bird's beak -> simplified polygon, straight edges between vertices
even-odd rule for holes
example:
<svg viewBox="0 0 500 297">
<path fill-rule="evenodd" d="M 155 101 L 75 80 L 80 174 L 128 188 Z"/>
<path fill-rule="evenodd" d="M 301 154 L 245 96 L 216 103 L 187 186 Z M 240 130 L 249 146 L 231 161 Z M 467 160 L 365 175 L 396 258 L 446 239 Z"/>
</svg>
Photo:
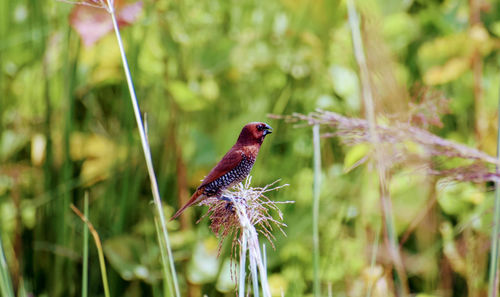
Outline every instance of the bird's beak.
<svg viewBox="0 0 500 297">
<path fill-rule="evenodd" d="M 266 124 L 265 128 L 264 129 L 263 134 L 264 136 L 268 134 L 270 134 L 274 131 L 272 131 L 272 127 Z"/>
</svg>

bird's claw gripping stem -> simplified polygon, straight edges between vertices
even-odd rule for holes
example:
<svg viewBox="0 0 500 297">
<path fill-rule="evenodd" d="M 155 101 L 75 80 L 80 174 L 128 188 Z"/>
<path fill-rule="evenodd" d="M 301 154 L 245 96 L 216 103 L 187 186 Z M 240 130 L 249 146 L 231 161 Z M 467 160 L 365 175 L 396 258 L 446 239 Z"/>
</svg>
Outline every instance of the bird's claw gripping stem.
<svg viewBox="0 0 500 297">
<path fill-rule="evenodd" d="M 222 196 L 221 195 L 220 200 L 227 201 L 226 208 L 226 210 L 233 212 L 234 210 L 233 203 L 233 199 L 230 197 L 226 196 Z"/>
<path fill-rule="evenodd" d="M 229 202 L 233 202 L 233 199 L 230 197 L 226 196 L 222 196 L 221 195 L 220 200 L 223 200 Z"/>
</svg>

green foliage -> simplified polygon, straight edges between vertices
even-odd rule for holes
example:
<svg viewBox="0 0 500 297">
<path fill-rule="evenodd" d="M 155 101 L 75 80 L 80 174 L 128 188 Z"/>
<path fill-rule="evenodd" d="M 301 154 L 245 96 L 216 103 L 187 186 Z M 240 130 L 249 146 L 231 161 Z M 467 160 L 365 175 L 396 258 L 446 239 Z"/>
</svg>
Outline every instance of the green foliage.
<svg viewBox="0 0 500 297">
<path fill-rule="evenodd" d="M 311 130 L 267 118 L 268 114 L 306 113 L 321 108 L 353 116 L 364 116 L 360 86 L 343 1 L 273 1 L 147 0 L 140 20 L 122 32 L 141 107 L 147 115 L 151 148 L 167 218 L 179 205 L 179 196 L 191 194 L 210 169 L 235 140 L 242 126 L 249 121 L 267 121 L 275 132 L 267 138 L 253 171 L 254 185 L 263 185 L 280 178 L 291 186 L 270 194 L 271 200 L 293 200 L 297 203 L 282 205 L 287 236 L 275 232 L 275 249 L 267 248 L 268 277 L 273 296 L 308 296 L 313 292 L 312 225 L 313 152 Z M 0 1 L 0 215 L 0 234 L 14 289 L 38 296 L 77 296 L 81 290 L 82 240 L 81 222 L 69 211 L 70 202 L 83 209 L 84 191 L 90 191 L 90 220 L 100 232 L 108 267 L 109 285 L 113 296 L 162 296 L 166 290 L 159 280 L 165 278 L 154 224 L 149 183 L 114 35 L 108 35 L 87 49 L 68 24 L 72 6 L 61 1 Z M 496 148 L 496 130 L 500 25 L 500 3 L 486 0 L 478 22 L 471 24 L 469 4 L 480 1 L 358 1 L 369 66 L 376 74 L 378 107 L 386 112 L 405 113 L 407 108 L 395 108 L 414 94 L 407 91 L 415 85 L 434 87 L 450 99 L 450 112 L 442 116 L 443 128 L 430 128 L 441 136 L 477 147 L 493 155 Z M 492 196 L 487 185 L 441 182 L 408 165 L 391 170 L 389 186 L 394 206 L 396 232 L 401 238 L 411 230 L 401 248 L 411 292 L 423 296 L 483 296 L 486 291 L 486 262 L 492 218 Z M 337 139 L 321 139 L 322 181 L 318 221 L 320 241 L 320 283 L 323 294 L 331 288 L 334 296 L 364 296 L 370 289 L 373 296 L 391 296 L 394 283 L 382 232 L 375 265 L 371 265 L 372 252 L 381 223 L 378 182 L 370 162 L 355 166 L 372 152 L 368 146 L 344 147 Z M 182 295 L 232 296 L 234 271 L 230 269 L 231 244 L 225 243 L 218 258 L 215 236 L 208 231 L 206 220 L 193 225 L 205 209 L 194 207 L 188 215 L 190 224 L 168 223 Z M 88 296 L 102 296 L 103 292 L 95 249 L 89 248 Z M 2 265 L 2 288 L 9 283 Z M 452 162 L 437 160 L 439 166 L 448 167 Z"/>
</svg>

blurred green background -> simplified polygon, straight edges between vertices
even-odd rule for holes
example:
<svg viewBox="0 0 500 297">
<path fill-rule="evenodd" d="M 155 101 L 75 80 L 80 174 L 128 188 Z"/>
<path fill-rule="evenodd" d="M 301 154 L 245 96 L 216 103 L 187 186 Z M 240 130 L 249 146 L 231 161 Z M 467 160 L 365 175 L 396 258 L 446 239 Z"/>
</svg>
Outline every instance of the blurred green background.
<svg viewBox="0 0 500 297">
<path fill-rule="evenodd" d="M 269 281 L 274 296 L 312 296 L 312 129 L 268 118 L 268 114 L 310 113 L 318 107 L 357 117 L 364 117 L 357 67 L 353 54 L 345 1 L 277 0 L 273 1 L 145 0 L 139 18 L 122 32 L 141 108 L 146 114 L 153 158 L 167 218 L 195 189 L 203 177 L 235 141 L 242 126 L 249 121 L 267 121 L 275 130 L 266 140 L 252 172 L 254 186 L 262 186 L 277 179 L 291 186 L 269 194 L 276 201 L 295 200 L 295 204 L 282 205 L 287 237 L 276 231 L 275 249 L 267 248 Z M 162 296 L 160 256 L 154 225 L 152 195 L 115 37 L 111 32 L 91 46 L 85 46 L 69 22 L 73 5 L 57 1 L 37 0 L 0 1 L 0 234 L 15 288 L 23 288 L 28 296 L 80 296 L 82 257 L 82 222 L 69 210 L 70 202 L 83 210 L 83 195 L 88 190 L 90 199 L 90 219 L 103 241 L 112 296 Z M 368 65 L 373 74 L 376 104 L 379 114 L 391 115 L 405 113 L 417 90 L 437 90 L 450 100 L 448 113 L 440 115 L 443 125 L 430 130 L 439 135 L 495 154 L 500 54 L 500 2 L 492 0 L 392 0 L 358 1 Z M 438 179 L 404 167 L 392 168 L 390 184 L 396 227 L 400 239 L 405 239 L 401 249 L 411 292 L 423 296 L 486 296 L 492 198 L 491 185 L 464 183 L 440 184 Z M 377 176 L 369 165 L 344 172 L 361 153 L 359 147 L 343 147 L 337 138 L 322 139 L 322 176 L 320 215 L 320 279 L 323 296 L 349 296 L 393 296 L 395 292 L 389 257 L 379 231 L 381 223 Z M 234 296 L 229 268 L 230 244 L 225 244 L 218 258 L 217 239 L 209 230 L 207 220 L 194 224 L 205 210 L 195 206 L 183 219 L 168 224 L 183 296 Z M 89 296 L 103 296 L 103 291 L 95 246 L 90 242 Z M 371 266 L 373 246 L 378 246 L 375 264 Z"/>
</svg>

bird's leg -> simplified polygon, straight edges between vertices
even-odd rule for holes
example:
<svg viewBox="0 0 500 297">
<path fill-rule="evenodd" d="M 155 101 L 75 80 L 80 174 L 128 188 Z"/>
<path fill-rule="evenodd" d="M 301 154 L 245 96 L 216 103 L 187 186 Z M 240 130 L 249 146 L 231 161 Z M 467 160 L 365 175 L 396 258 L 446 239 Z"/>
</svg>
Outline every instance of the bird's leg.
<svg viewBox="0 0 500 297">
<path fill-rule="evenodd" d="M 233 204 L 232 202 L 228 202 L 226 205 L 225 209 L 230 212 L 233 213 L 234 213 L 234 209 Z"/>
<path fill-rule="evenodd" d="M 222 195 L 219 199 L 222 200 L 229 202 L 232 202 L 233 200 L 231 197 Z"/>
<path fill-rule="evenodd" d="M 234 212 L 233 203 L 233 199 L 230 197 L 222 195 L 219 199 L 222 200 L 227 201 L 226 207 L 226 211 L 227 210 L 231 212 Z"/>
</svg>

